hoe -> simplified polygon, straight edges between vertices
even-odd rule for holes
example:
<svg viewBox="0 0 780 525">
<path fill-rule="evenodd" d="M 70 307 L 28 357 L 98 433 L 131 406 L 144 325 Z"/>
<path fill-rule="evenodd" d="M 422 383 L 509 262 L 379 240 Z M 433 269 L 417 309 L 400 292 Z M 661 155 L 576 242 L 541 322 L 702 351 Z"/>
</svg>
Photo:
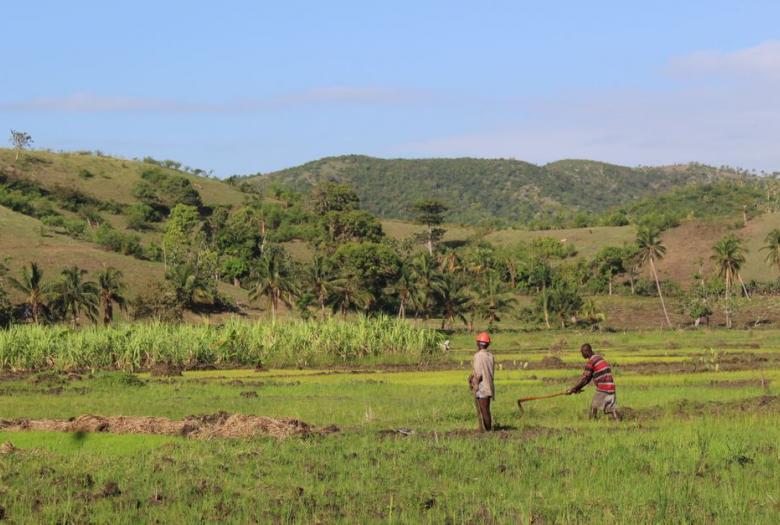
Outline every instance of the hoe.
<svg viewBox="0 0 780 525">
<path fill-rule="evenodd" d="M 523 415 L 524 411 L 522 403 L 529 401 L 539 400 L 544 399 L 552 398 L 568 394 L 566 391 L 547 395 L 539 396 L 535 396 L 520 398 L 517 401 L 517 402 L 521 417 Z"/>
</svg>

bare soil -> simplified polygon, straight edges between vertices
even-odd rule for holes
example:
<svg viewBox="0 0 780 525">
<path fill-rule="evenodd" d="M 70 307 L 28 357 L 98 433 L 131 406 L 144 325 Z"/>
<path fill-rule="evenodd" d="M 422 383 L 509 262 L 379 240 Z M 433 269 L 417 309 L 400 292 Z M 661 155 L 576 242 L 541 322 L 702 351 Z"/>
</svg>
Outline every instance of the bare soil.
<svg viewBox="0 0 780 525">
<path fill-rule="evenodd" d="M 262 416 L 247 415 L 219 412 L 214 414 L 188 417 L 182 420 L 173 420 L 162 417 L 121 416 L 107 417 L 91 415 L 83 415 L 70 420 L 34 419 L 0 420 L 0 431 L 50 431 L 84 433 L 89 432 L 101 432 L 121 434 L 152 434 L 178 436 L 201 439 L 220 438 L 240 438 L 260 436 L 270 436 L 279 438 L 329 433 L 338 431 L 337 427 L 318 428 L 296 419 L 279 419 Z"/>
</svg>

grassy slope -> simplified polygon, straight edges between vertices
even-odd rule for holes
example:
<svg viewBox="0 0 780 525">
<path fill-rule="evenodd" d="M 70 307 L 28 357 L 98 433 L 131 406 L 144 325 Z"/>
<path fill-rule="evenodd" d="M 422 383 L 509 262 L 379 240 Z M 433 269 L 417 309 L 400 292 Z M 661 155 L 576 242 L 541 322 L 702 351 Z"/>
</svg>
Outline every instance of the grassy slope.
<svg viewBox="0 0 780 525">
<path fill-rule="evenodd" d="M 681 283 L 688 283 L 694 273 L 698 271 L 700 260 L 704 262 L 705 271 L 711 271 L 713 267 L 710 257 L 712 253 L 712 246 L 725 235 L 732 233 L 743 239 L 748 250 L 746 254 L 746 263 L 742 272 L 743 279 L 747 281 L 753 279 L 764 281 L 771 281 L 777 279 L 777 273 L 769 267 L 765 261 L 765 253 L 760 251 L 767 233 L 773 228 L 780 228 L 780 213 L 768 213 L 749 221 L 747 227 L 734 228 L 738 220 L 700 221 L 689 221 L 663 234 L 662 238 L 667 248 L 667 254 L 658 266 L 662 278 L 671 279 Z"/>
<path fill-rule="evenodd" d="M 42 265 L 46 278 L 53 278 L 63 267 L 77 265 L 92 272 L 99 270 L 106 266 L 113 266 L 123 271 L 129 287 L 135 291 L 140 290 L 151 282 L 162 278 L 163 269 L 161 264 L 140 260 L 104 250 L 93 244 L 77 240 L 55 233 L 49 228 L 44 227 L 37 219 L 20 214 L 0 206 L 0 244 L 3 256 L 9 258 L 9 267 L 14 275 L 18 275 L 21 267 L 32 261 Z M 44 235 L 40 235 L 43 227 Z"/>
<path fill-rule="evenodd" d="M 92 155 L 75 153 L 55 153 L 44 151 L 25 152 L 18 162 L 14 162 L 14 151 L 10 149 L 0 148 L 0 169 L 9 168 L 20 171 L 26 177 L 45 187 L 52 187 L 57 185 L 78 188 L 104 201 L 112 200 L 124 204 L 137 202 L 132 193 L 133 187 L 140 178 L 141 173 L 156 166 L 142 162 L 111 157 L 100 157 Z M 237 205 L 243 203 L 243 194 L 231 186 L 220 181 L 163 168 L 158 168 L 165 172 L 184 176 L 191 180 L 206 205 L 220 204 Z M 83 170 L 87 170 L 95 176 L 87 179 L 78 176 Z"/>
</svg>

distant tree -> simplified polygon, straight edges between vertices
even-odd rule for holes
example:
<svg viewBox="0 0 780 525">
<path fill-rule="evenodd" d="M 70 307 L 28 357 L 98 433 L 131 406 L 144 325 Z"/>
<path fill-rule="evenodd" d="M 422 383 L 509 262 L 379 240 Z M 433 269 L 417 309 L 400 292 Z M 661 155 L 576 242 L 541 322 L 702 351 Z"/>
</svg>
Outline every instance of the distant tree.
<svg viewBox="0 0 780 525">
<path fill-rule="evenodd" d="M 761 251 L 767 251 L 766 262 L 780 273 L 780 229 L 775 228 L 768 233 L 764 240 L 765 244 L 761 249 Z"/>
<path fill-rule="evenodd" d="M 119 306 L 120 310 L 126 311 L 127 305 L 127 300 L 125 296 L 126 288 L 123 279 L 123 273 L 117 269 L 112 267 L 108 267 L 98 273 L 98 283 L 100 303 L 103 316 L 103 321 L 104 325 L 109 325 L 113 319 L 113 308 L 115 303 Z"/>
<path fill-rule="evenodd" d="M 314 204 L 315 211 L 321 214 L 325 214 L 329 212 L 342 212 L 356 210 L 359 208 L 359 199 L 352 187 L 348 184 L 333 182 L 326 182 L 316 186 L 312 190 L 312 197 Z"/>
<path fill-rule="evenodd" d="M 565 328 L 568 320 L 576 320 L 576 316 L 582 309 L 584 302 L 576 286 L 564 279 L 558 279 L 549 290 L 549 296 L 547 304 L 549 310 L 557 318 L 560 323 L 561 328 Z"/>
<path fill-rule="evenodd" d="M 447 205 L 440 201 L 432 199 L 416 202 L 412 209 L 415 215 L 416 222 L 426 226 L 426 233 L 425 242 L 429 253 L 432 257 L 434 246 L 443 236 L 446 230 L 438 227 L 444 222 L 444 215 L 449 209 Z"/>
<path fill-rule="evenodd" d="M 352 210 L 348 211 L 331 211 L 324 214 L 323 219 L 323 225 L 329 242 L 379 242 L 384 235 L 381 224 L 375 217 L 368 212 L 361 210 Z"/>
<path fill-rule="evenodd" d="M 442 313 L 442 329 L 451 329 L 456 318 L 462 320 L 464 324 L 468 324 L 465 314 L 473 298 L 469 294 L 462 275 L 454 273 L 444 273 L 440 281 L 435 284 L 435 292 L 437 296 L 437 301 Z"/>
<path fill-rule="evenodd" d="M 331 305 L 334 312 L 340 312 L 343 317 L 346 317 L 348 311 L 355 310 L 367 310 L 370 306 L 373 299 L 373 295 L 363 287 L 360 279 L 355 275 L 346 275 L 335 280 L 332 284 L 332 290 L 328 301 Z"/>
<path fill-rule="evenodd" d="M 397 299 L 399 307 L 398 314 L 398 319 L 405 319 L 407 306 L 412 302 L 416 284 L 410 261 L 406 261 L 402 265 L 401 271 L 398 279 L 389 285 L 385 290 L 386 294 Z"/>
<path fill-rule="evenodd" d="M 666 248 L 661 240 L 657 231 L 643 228 L 639 230 L 637 235 L 638 259 L 640 267 L 649 264 L 653 275 L 667 326 L 672 327 L 665 304 L 655 264 L 655 260 L 661 260 L 664 256 L 666 252 Z"/>
<path fill-rule="evenodd" d="M 170 289 L 176 309 L 193 309 L 199 304 L 213 303 L 217 292 L 215 283 L 196 263 L 188 262 L 169 267 L 165 273 L 165 279 Z M 163 303 L 168 304 L 167 298 Z"/>
<path fill-rule="evenodd" d="M 473 302 L 476 307 L 476 311 L 483 319 L 487 320 L 490 328 L 496 322 L 501 321 L 501 315 L 513 309 L 517 305 L 517 300 L 512 293 L 506 284 L 502 281 L 497 273 L 491 271 L 486 274 L 479 286 L 474 288 L 474 293 Z"/>
<path fill-rule="evenodd" d="M 7 278 L 11 286 L 21 292 L 25 295 L 25 302 L 29 310 L 30 315 L 34 323 L 39 324 L 47 310 L 46 297 L 50 289 L 49 285 L 43 284 L 43 272 L 39 265 L 31 261 L 29 268 L 25 266 L 22 271 L 22 275 L 20 280 L 10 277 Z"/>
<path fill-rule="evenodd" d="M 321 319 L 325 320 L 326 312 L 326 305 L 329 297 L 333 290 L 336 280 L 333 276 L 331 266 L 325 257 L 316 253 L 311 262 L 305 269 L 305 278 L 308 287 L 314 295 L 320 310 Z"/>
<path fill-rule="evenodd" d="M 178 204 L 192 206 L 198 209 L 202 207 L 202 201 L 198 192 L 194 187 L 189 179 L 182 175 L 168 173 L 158 168 L 152 168 L 141 173 L 141 178 L 133 188 L 133 195 L 142 202 L 150 206 L 160 215 L 165 216 Z"/>
<path fill-rule="evenodd" d="M 636 291 L 635 288 L 635 282 L 638 276 L 641 265 L 641 258 L 639 250 L 637 246 L 633 244 L 623 246 L 623 266 L 629 279 L 631 295 L 634 295 Z"/>
<path fill-rule="evenodd" d="M 733 301 L 731 299 L 733 286 L 736 280 L 740 282 L 743 290 L 746 297 L 749 297 L 745 286 L 740 274 L 740 269 L 746 260 L 745 253 L 746 251 L 741 240 L 732 234 L 729 234 L 717 242 L 713 247 L 713 253 L 710 259 L 716 264 L 720 277 L 724 278 L 725 288 L 725 303 L 726 323 L 727 327 L 731 328 L 732 324 L 731 314 Z"/>
<path fill-rule="evenodd" d="M 249 294 L 250 301 L 256 301 L 263 296 L 267 298 L 271 306 L 272 318 L 274 322 L 279 307 L 282 303 L 289 307 L 292 305 L 292 301 L 298 290 L 293 276 L 292 267 L 284 250 L 278 246 L 270 246 L 258 261 L 251 277 L 252 287 Z"/>
<path fill-rule="evenodd" d="M 200 247 L 197 237 L 201 225 L 199 212 L 194 206 L 178 204 L 171 211 L 170 216 L 167 222 L 162 244 L 163 250 L 163 261 L 166 268 L 187 262 Z"/>
<path fill-rule="evenodd" d="M 332 257 L 333 264 L 339 269 L 340 277 L 348 275 L 359 280 L 360 287 L 368 291 L 372 297 L 371 305 L 378 305 L 385 296 L 383 292 L 389 285 L 398 279 L 402 266 L 400 256 L 391 244 L 379 243 L 363 242 L 365 243 L 349 243 L 339 246 Z"/>
<path fill-rule="evenodd" d="M 607 278 L 608 282 L 608 293 L 611 297 L 613 293 L 613 280 L 615 276 L 625 273 L 624 258 L 624 250 L 618 247 L 612 247 L 610 246 L 603 249 L 597 253 L 594 259 L 594 265 L 597 272 Z"/>
<path fill-rule="evenodd" d="M 548 305 L 550 296 L 547 290 L 552 283 L 553 275 L 553 270 L 547 260 L 537 256 L 530 261 L 527 270 L 527 274 L 526 278 L 528 287 L 536 291 L 541 307 L 546 328 L 550 328 L 550 314 Z"/>
<path fill-rule="evenodd" d="M 88 271 L 73 266 L 62 270 L 60 279 L 51 285 L 52 305 L 53 309 L 63 317 L 70 317 L 74 327 L 78 326 L 82 311 L 89 319 L 94 321 L 98 312 L 99 296 L 99 289 L 95 282 L 83 280 Z"/>
<path fill-rule="evenodd" d="M 21 152 L 26 149 L 29 148 L 33 141 L 32 137 L 29 133 L 21 131 L 17 131 L 12 129 L 9 141 L 15 149 L 15 161 L 18 161 Z"/>
<path fill-rule="evenodd" d="M 424 320 L 429 319 L 436 303 L 436 290 L 442 281 L 442 276 L 436 266 L 435 259 L 426 252 L 417 256 L 412 262 L 411 274 L 415 283 L 412 299 L 416 314 L 422 314 Z"/>
</svg>

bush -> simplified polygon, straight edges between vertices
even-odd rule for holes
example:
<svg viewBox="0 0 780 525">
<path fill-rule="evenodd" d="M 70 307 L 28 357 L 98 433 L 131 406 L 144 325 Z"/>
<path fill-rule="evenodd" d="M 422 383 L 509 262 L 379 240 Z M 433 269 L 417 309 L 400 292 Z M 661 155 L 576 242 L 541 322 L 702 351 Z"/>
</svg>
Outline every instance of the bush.
<svg viewBox="0 0 780 525">
<path fill-rule="evenodd" d="M 126 255 L 130 255 L 139 258 L 143 257 L 143 248 L 140 243 L 140 237 L 132 234 L 124 234 L 114 229 L 109 225 L 104 223 L 95 230 L 93 237 L 94 242 L 113 251 Z"/>
<path fill-rule="evenodd" d="M 139 231 L 145 231 L 153 228 L 152 222 L 157 222 L 161 219 L 160 215 L 150 206 L 144 203 L 138 203 L 128 207 L 126 211 L 127 219 L 127 228 Z"/>
</svg>

